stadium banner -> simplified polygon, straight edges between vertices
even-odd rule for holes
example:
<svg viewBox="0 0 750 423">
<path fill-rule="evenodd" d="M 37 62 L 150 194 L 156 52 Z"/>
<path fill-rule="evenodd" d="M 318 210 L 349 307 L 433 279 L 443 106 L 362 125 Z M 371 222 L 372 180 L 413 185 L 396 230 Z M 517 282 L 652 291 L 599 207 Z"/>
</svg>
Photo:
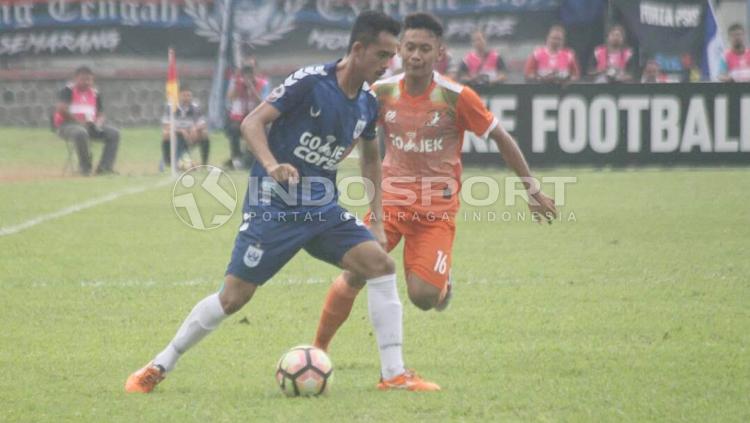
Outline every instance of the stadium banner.
<svg viewBox="0 0 750 423">
<path fill-rule="evenodd" d="M 514 135 L 530 164 L 545 166 L 582 165 L 586 166 L 697 165 L 750 165 L 750 83 L 730 84 L 707 83 L 703 84 L 644 84 L 602 85 L 598 84 L 572 85 L 564 88 L 542 85 L 510 85 L 483 90 L 479 92 L 503 127 Z M 467 134 L 463 146 L 463 163 L 469 165 L 485 165 L 502 163 L 494 141 Z"/>
<path fill-rule="evenodd" d="M 615 20 L 624 23 L 630 38 L 638 48 L 641 66 L 645 64 L 646 60 L 653 58 L 660 64 L 662 71 L 678 77 L 701 65 L 704 60 L 707 16 L 712 13 L 708 0 L 612 0 L 610 4 L 612 8 L 611 14 Z"/>
<path fill-rule="evenodd" d="M 346 1 L 324 0 L 285 0 L 273 1 L 251 0 L 0 0 L 0 56 L 37 55 L 131 54 L 162 57 L 167 48 L 173 46 L 180 57 L 214 57 L 226 26 L 231 24 L 233 49 L 249 47 L 259 54 L 269 51 L 284 51 L 293 56 L 295 52 L 312 50 L 341 52 L 347 48 L 350 27 L 358 12 L 370 9 L 379 10 L 397 18 L 416 11 L 430 11 L 443 19 L 446 30 L 445 37 L 450 43 L 469 44 L 472 31 L 482 28 L 490 39 L 514 40 L 543 40 L 548 27 L 558 19 L 559 0 L 362 0 Z M 223 17 L 230 6 L 233 10 L 231 23 L 227 23 Z"/>
</svg>

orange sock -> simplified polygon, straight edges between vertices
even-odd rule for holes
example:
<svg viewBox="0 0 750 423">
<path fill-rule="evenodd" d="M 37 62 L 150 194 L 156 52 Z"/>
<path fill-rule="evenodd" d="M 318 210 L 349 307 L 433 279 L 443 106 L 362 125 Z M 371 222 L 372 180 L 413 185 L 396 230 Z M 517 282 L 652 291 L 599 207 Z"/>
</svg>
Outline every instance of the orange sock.
<svg viewBox="0 0 750 423">
<path fill-rule="evenodd" d="M 359 290 L 350 286 L 341 274 L 334 281 L 329 289 L 321 315 L 314 344 L 313 345 L 327 352 L 330 342 L 338 329 L 346 320 L 350 313 Z"/>
</svg>

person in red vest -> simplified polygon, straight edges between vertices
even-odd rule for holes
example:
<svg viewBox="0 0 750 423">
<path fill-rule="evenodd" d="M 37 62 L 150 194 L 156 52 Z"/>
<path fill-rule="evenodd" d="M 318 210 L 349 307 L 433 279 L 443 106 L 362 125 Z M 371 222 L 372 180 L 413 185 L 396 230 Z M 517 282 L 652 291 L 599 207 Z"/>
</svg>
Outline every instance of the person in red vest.
<svg viewBox="0 0 750 423">
<path fill-rule="evenodd" d="M 268 80 L 260 76 L 256 72 L 257 63 L 254 56 L 249 56 L 244 62 L 238 73 L 236 73 L 230 83 L 227 93 L 227 98 L 229 105 L 227 124 L 225 130 L 230 142 L 230 159 L 225 163 L 226 167 L 237 169 L 248 168 L 252 159 L 243 155 L 240 142 L 241 138 L 240 126 L 244 118 L 268 96 L 270 86 Z"/>
<path fill-rule="evenodd" d="M 472 45 L 473 49 L 465 55 L 459 69 L 458 78 L 462 83 L 477 86 L 483 86 L 496 84 L 504 82 L 507 77 L 505 64 L 497 50 L 493 49 L 488 49 L 486 40 L 482 31 L 477 30 L 472 35 Z"/>
<path fill-rule="evenodd" d="M 728 28 L 731 48 L 725 52 L 721 62 L 719 80 L 723 82 L 750 82 L 750 48 L 745 48 L 745 29 L 741 24 L 735 23 Z"/>
<path fill-rule="evenodd" d="M 633 79 L 633 67 L 635 63 L 632 49 L 625 45 L 625 29 L 620 25 L 614 25 L 608 30 L 606 43 L 595 48 L 593 57 L 589 66 L 589 73 L 595 82 L 604 83 L 631 82 Z"/>
<path fill-rule="evenodd" d="M 576 81 L 580 78 L 580 71 L 575 54 L 572 50 L 564 47 L 565 41 L 565 29 L 559 25 L 554 25 L 549 30 L 545 45 L 535 48 L 527 60 L 524 73 L 527 81 L 532 82 L 563 84 Z"/>
<path fill-rule="evenodd" d="M 59 95 L 59 100 L 53 118 L 53 125 L 59 135 L 66 140 L 75 144 L 79 162 L 79 170 L 82 175 L 90 175 L 92 170 L 92 159 L 89 147 L 89 139 L 104 141 L 104 148 L 98 165 L 95 174 L 114 174 L 113 167 L 117 154 L 120 137 L 119 131 L 111 126 L 105 125 L 101 95 L 94 86 L 94 73 L 88 66 L 81 66 L 75 70 L 73 81 L 63 88 Z"/>
</svg>

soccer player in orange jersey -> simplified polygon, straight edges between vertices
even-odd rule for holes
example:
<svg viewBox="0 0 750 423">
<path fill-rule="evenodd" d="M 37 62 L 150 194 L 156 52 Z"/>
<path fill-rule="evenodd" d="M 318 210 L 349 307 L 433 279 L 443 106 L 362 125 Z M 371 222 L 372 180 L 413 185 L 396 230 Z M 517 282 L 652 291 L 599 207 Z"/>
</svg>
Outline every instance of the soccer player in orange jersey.
<svg viewBox="0 0 750 423">
<path fill-rule="evenodd" d="M 531 179 L 531 173 L 523 155 L 513 138 L 504 130 L 473 89 L 457 83 L 434 71 L 433 66 L 445 52 L 441 37 L 444 30 L 438 20 L 430 14 L 416 13 L 405 18 L 400 50 L 405 73 L 377 82 L 373 88 L 380 102 L 379 123 L 384 133 L 386 150 L 382 174 L 383 221 L 387 239 L 386 249 L 390 251 L 404 238 L 404 260 L 409 298 L 418 308 L 444 310 L 451 296 L 450 272 L 461 172 L 461 148 L 465 130 L 489 137 L 496 142 L 503 158 L 519 177 Z M 326 350 L 335 332 L 348 317 L 355 298 L 366 282 L 363 278 L 350 272 L 344 272 L 332 284 L 326 299 L 314 344 Z M 554 201 L 527 182 L 531 212 L 550 221 L 557 215 Z"/>
</svg>

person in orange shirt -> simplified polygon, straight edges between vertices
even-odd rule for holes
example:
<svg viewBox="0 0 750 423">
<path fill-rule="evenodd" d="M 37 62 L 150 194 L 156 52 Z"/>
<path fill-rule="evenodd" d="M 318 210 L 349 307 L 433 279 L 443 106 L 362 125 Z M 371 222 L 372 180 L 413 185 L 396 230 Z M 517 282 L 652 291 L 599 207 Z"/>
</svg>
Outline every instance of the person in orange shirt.
<svg viewBox="0 0 750 423">
<path fill-rule="evenodd" d="M 383 224 L 387 240 L 386 250 L 390 251 L 404 238 L 404 261 L 409 299 L 421 310 L 445 310 L 451 297 L 450 271 L 461 174 L 461 149 L 465 130 L 489 137 L 496 142 L 504 160 L 520 177 L 531 178 L 531 173 L 523 155 L 513 138 L 501 126 L 474 90 L 450 80 L 432 69 L 444 52 L 442 25 L 433 15 L 417 12 L 405 18 L 400 50 L 405 73 L 378 82 L 372 87 L 380 102 L 379 123 L 384 133 L 386 150 L 382 171 Z M 322 312 L 314 344 L 326 351 L 336 331 L 348 317 L 355 298 L 365 283 L 364 278 L 350 272 L 344 272 L 331 284 Z M 531 211 L 551 222 L 556 215 L 554 200 L 527 184 Z M 372 222 L 372 212 L 365 219 Z"/>
</svg>

